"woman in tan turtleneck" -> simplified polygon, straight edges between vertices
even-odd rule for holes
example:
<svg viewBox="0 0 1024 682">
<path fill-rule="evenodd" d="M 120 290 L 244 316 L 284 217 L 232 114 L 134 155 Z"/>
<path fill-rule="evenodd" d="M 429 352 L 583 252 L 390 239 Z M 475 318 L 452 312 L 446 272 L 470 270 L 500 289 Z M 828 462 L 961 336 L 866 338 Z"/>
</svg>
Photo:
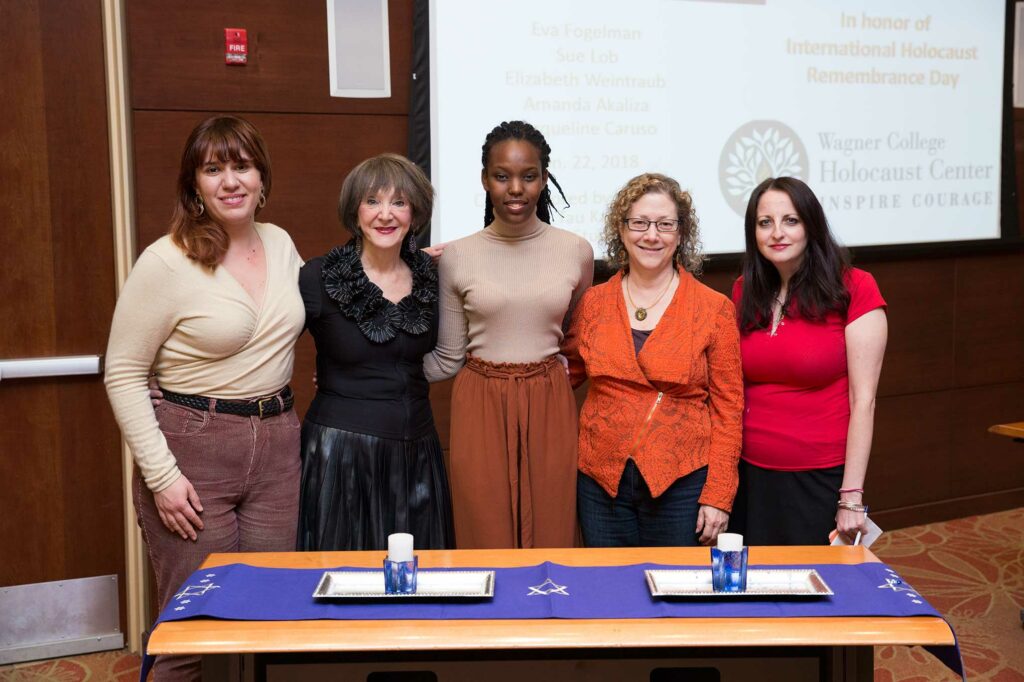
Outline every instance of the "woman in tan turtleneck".
<svg viewBox="0 0 1024 682">
<path fill-rule="evenodd" d="M 485 229 L 448 245 L 440 261 L 441 313 L 438 347 L 424 358 L 425 376 L 433 382 L 458 374 L 452 394 L 450 470 L 456 545 L 462 548 L 572 547 L 575 533 L 576 404 L 563 366 L 555 359 L 572 310 L 593 279 L 593 250 L 584 238 L 550 225 L 550 191 L 547 186 L 550 149 L 541 133 L 528 123 L 513 120 L 493 128 L 483 146 L 482 182 L 486 192 Z"/>
</svg>

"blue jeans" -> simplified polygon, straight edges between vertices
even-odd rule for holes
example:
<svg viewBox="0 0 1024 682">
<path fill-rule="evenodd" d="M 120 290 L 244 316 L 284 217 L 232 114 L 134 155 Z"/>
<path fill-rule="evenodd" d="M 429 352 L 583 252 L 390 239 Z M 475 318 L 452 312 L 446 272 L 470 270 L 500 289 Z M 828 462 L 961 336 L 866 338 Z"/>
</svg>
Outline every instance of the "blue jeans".
<svg viewBox="0 0 1024 682">
<path fill-rule="evenodd" d="M 677 480 L 659 497 L 652 497 L 648 486 L 631 458 L 627 462 L 619 483 L 617 497 L 610 497 L 600 485 L 584 473 L 578 473 L 577 484 L 578 515 L 586 547 L 682 546 L 697 546 L 699 536 L 695 531 L 699 507 L 698 501 L 707 477 L 707 466 L 703 467 Z"/>
</svg>

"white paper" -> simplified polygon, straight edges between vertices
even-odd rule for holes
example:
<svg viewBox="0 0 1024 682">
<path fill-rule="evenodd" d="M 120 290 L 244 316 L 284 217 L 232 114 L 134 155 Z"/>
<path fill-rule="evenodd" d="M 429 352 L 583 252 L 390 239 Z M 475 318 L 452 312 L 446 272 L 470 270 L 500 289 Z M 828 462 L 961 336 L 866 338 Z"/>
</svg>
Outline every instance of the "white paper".
<svg viewBox="0 0 1024 682">
<path fill-rule="evenodd" d="M 861 535 L 859 544 L 869 548 L 878 538 L 883 533 L 882 529 L 867 516 L 866 521 L 867 532 Z M 852 545 L 846 539 L 835 530 L 830 533 L 831 545 L 837 546 Z"/>
</svg>

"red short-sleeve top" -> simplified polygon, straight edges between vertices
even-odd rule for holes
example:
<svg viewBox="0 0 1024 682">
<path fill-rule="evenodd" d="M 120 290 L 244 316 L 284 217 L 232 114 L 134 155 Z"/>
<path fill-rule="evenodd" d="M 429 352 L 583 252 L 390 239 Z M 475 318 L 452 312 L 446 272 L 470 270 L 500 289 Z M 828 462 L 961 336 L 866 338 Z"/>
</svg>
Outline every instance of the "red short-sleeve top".
<svg viewBox="0 0 1024 682">
<path fill-rule="evenodd" d="M 742 458 L 752 464 L 767 469 L 794 471 L 834 467 L 844 463 L 850 412 L 845 333 L 845 326 L 868 312 L 886 306 L 874 278 L 862 269 L 850 268 L 843 278 L 851 298 L 846 315 L 830 312 L 824 321 L 815 322 L 787 313 L 773 336 L 768 329 L 740 334 L 745 397 Z M 734 284 L 732 298 L 738 311 L 742 295 L 742 276 Z"/>
</svg>

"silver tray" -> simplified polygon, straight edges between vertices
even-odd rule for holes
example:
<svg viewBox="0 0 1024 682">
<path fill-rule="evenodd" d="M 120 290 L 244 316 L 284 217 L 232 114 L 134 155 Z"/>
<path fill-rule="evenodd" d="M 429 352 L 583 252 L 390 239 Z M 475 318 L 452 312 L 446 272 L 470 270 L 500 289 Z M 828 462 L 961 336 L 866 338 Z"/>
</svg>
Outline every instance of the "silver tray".
<svg viewBox="0 0 1024 682">
<path fill-rule="evenodd" d="M 795 597 L 823 597 L 835 594 L 815 569 L 748 569 L 746 590 L 742 592 L 715 592 L 712 587 L 711 569 L 666 569 L 662 570 L 645 570 L 645 578 L 652 597 L 707 597 L 720 598 L 762 596 Z"/>
<path fill-rule="evenodd" d="M 493 597 L 495 574 L 494 570 L 468 571 L 443 571 L 421 570 L 417 571 L 417 591 L 413 593 L 390 594 L 385 592 L 383 571 L 341 571 L 325 571 L 312 596 L 316 598 L 366 599 L 477 599 Z"/>
</svg>

